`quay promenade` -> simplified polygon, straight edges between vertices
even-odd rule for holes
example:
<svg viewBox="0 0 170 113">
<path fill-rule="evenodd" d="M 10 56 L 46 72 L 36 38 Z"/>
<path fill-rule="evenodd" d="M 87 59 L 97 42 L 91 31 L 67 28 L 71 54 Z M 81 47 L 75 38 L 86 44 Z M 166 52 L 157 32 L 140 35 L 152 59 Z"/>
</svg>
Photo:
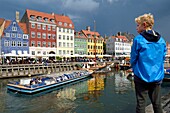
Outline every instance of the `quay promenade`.
<svg viewBox="0 0 170 113">
<path fill-rule="evenodd" d="M 40 75 L 54 73 L 65 71 L 67 71 L 74 70 L 75 68 L 74 64 L 72 63 L 49 63 L 45 65 L 43 64 L 26 64 L 4 65 L 0 65 L 0 78 L 5 78 L 22 77 L 27 76 Z"/>
</svg>

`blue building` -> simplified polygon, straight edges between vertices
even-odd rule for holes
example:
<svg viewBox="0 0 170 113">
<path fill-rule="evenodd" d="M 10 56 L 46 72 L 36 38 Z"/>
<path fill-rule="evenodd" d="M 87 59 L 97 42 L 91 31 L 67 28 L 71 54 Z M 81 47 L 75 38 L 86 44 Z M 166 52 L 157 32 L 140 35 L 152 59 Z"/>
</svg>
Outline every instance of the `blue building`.
<svg viewBox="0 0 170 113">
<path fill-rule="evenodd" d="M 7 54 L 18 55 L 25 54 L 29 54 L 29 38 L 27 28 L 25 23 L 18 22 L 15 20 L 12 21 L 6 20 L 5 23 L 3 34 L 1 38 L 1 50 L 5 56 Z"/>
</svg>

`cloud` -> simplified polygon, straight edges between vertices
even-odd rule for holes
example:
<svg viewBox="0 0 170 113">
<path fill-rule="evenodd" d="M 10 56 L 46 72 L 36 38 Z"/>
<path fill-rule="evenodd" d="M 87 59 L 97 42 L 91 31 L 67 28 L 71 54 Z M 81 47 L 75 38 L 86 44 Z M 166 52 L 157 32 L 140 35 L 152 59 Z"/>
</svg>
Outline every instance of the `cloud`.
<svg viewBox="0 0 170 113">
<path fill-rule="evenodd" d="M 99 2 L 98 2 L 94 0 L 67 0 L 63 1 L 63 7 L 67 9 L 69 9 L 73 11 L 82 12 L 89 12 L 94 10 L 98 8 L 99 6 Z"/>
<path fill-rule="evenodd" d="M 108 0 L 106 1 L 110 3 L 114 2 L 118 2 L 120 0 Z"/>
</svg>

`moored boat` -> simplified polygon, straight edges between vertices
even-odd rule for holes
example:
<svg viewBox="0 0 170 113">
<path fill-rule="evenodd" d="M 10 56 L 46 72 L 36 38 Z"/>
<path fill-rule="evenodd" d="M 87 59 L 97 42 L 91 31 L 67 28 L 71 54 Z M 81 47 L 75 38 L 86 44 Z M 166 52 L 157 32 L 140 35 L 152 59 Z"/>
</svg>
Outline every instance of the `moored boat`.
<svg viewBox="0 0 170 113">
<path fill-rule="evenodd" d="M 24 80 L 22 78 L 20 81 L 10 82 L 7 84 L 7 89 L 13 91 L 20 93 L 31 94 L 37 93 L 46 90 L 56 87 L 70 83 L 81 80 L 90 76 L 94 72 L 92 71 L 83 70 L 79 71 L 76 71 L 69 74 L 64 74 L 60 76 L 56 77 L 42 77 L 39 82 L 36 78 Z"/>
</svg>

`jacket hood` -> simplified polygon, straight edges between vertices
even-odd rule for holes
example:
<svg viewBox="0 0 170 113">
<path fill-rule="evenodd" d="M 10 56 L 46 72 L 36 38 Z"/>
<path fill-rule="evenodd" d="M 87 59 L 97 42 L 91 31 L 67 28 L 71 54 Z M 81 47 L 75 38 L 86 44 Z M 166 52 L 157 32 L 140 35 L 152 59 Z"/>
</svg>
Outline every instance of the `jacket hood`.
<svg viewBox="0 0 170 113">
<path fill-rule="evenodd" d="M 140 33 L 147 41 L 152 42 L 158 42 L 159 38 L 160 40 L 161 35 L 157 32 L 153 30 L 147 30 L 143 31 L 142 33 Z"/>
</svg>

